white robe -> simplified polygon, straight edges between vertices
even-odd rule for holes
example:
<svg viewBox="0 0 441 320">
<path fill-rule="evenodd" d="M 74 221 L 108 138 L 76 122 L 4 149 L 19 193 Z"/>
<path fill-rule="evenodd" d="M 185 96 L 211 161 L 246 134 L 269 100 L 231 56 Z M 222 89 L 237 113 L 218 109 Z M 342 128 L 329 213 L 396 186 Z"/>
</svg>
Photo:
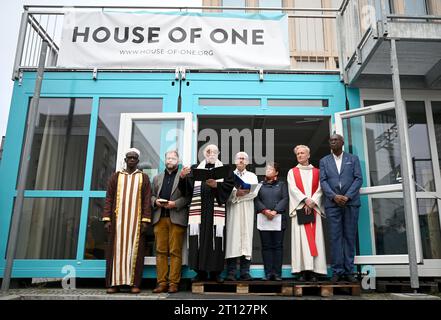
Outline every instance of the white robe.
<svg viewBox="0 0 441 320">
<path fill-rule="evenodd" d="M 234 188 L 227 203 L 227 211 L 228 215 L 226 219 L 226 245 L 225 258 L 232 258 L 244 256 L 246 259 L 251 260 L 253 239 L 254 221 L 255 212 L 254 211 L 254 199 L 257 195 L 257 192 L 251 193 L 241 197 L 237 197 L 236 194 L 237 189 Z M 245 183 L 258 184 L 258 177 L 253 173 L 245 170 L 245 171 L 241 178 Z"/>
<path fill-rule="evenodd" d="M 327 274 L 327 270 L 324 239 L 321 215 L 324 211 L 322 205 L 322 191 L 320 185 L 314 194 L 311 195 L 313 173 L 312 172 L 313 165 L 303 166 L 299 165 L 296 166 L 300 169 L 300 173 L 306 195 L 304 194 L 296 187 L 293 171 L 289 170 L 287 177 L 289 193 L 289 214 L 291 218 L 291 259 L 292 273 L 297 273 L 303 271 L 313 271 L 319 274 Z M 304 225 L 299 225 L 297 222 L 296 210 L 301 208 L 305 205 L 304 200 L 310 197 L 317 205 L 313 208 L 321 214 L 316 214 L 316 233 L 315 238 L 318 255 L 315 257 L 311 256 L 310 250 Z"/>
</svg>

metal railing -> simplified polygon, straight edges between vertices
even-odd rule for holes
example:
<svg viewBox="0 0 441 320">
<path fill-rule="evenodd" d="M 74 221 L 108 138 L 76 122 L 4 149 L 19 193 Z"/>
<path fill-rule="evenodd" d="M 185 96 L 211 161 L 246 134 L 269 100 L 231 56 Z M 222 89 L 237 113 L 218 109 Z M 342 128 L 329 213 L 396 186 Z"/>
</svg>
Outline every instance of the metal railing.
<svg viewBox="0 0 441 320">
<path fill-rule="evenodd" d="M 71 10 L 80 11 L 123 12 L 131 12 L 151 10 L 162 11 L 178 10 L 186 12 L 197 11 L 246 10 L 249 12 L 264 11 L 282 12 L 287 13 L 289 24 L 289 41 L 291 64 L 291 69 L 314 70 L 339 70 L 339 59 L 336 18 L 341 8 L 292 8 L 238 7 L 203 6 L 193 7 L 178 6 L 172 7 L 160 7 L 146 6 L 140 7 L 110 6 L 106 7 L 92 6 L 67 7 L 62 6 L 34 5 L 30 6 L 24 6 L 18 40 L 13 73 L 13 79 L 18 79 L 21 69 L 37 68 L 39 53 L 43 40 L 48 42 L 49 50 L 45 65 L 47 69 L 62 69 L 57 67 L 57 59 L 60 45 L 64 14 Z"/>
<path fill-rule="evenodd" d="M 337 18 L 338 22 L 339 32 L 342 36 L 339 42 L 339 47 L 342 57 L 342 65 L 343 69 L 351 62 L 357 58 L 357 53 L 370 36 L 379 37 L 384 36 L 380 32 L 387 30 L 387 23 L 400 21 L 413 22 L 441 22 L 441 16 L 435 15 L 418 15 L 400 14 L 392 13 L 393 9 L 390 6 L 388 0 L 344 0 L 340 9 L 339 17 Z"/>
</svg>

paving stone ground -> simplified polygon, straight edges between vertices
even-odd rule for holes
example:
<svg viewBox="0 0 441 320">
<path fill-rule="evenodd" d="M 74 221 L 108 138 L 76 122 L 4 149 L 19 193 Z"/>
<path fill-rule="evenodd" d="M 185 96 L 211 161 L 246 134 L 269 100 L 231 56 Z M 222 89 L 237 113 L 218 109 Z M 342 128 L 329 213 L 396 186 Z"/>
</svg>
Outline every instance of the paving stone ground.
<svg viewBox="0 0 441 320">
<path fill-rule="evenodd" d="M 359 296 L 343 295 L 334 295 L 333 297 L 323 298 L 319 296 L 310 295 L 301 297 L 265 295 L 251 295 L 225 294 L 194 294 L 189 291 L 183 291 L 173 294 L 164 293 L 158 294 L 151 293 L 151 288 L 143 289 L 140 294 L 132 294 L 128 292 L 123 292 L 110 295 L 106 294 L 105 289 L 99 288 L 83 288 L 72 290 L 64 290 L 60 288 L 24 288 L 20 289 L 10 289 L 8 293 L 0 295 L 0 300 L 441 300 L 441 297 L 437 295 L 421 294 L 389 293 L 363 293 Z"/>
</svg>

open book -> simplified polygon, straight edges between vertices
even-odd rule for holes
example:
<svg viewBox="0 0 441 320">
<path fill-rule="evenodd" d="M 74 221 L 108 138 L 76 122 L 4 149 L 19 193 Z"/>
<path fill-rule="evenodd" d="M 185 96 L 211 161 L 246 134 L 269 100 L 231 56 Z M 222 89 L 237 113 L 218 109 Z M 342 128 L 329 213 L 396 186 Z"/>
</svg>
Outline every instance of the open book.
<svg viewBox="0 0 441 320">
<path fill-rule="evenodd" d="M 252 184 L 244 182 L 239 176 L 235 174 L 234 176 L 235 180 L 235 185 L 236 189 L 241 189 L 250 190 L 250 193 L 258 192 L 261 186 L 261 184 Z"/>
<path fill-rule="evenodd" d="M 228 165 L 223 165 L 223 166 L 211 168 L 194 168 L 192 169 L 192 173 L 194 180 L 199 181 L 205 181 L 209 179 L 214 179 L 216 180 L 225 178 L 229 175 L 231 171 L 231 167 Z"/>
</svg>

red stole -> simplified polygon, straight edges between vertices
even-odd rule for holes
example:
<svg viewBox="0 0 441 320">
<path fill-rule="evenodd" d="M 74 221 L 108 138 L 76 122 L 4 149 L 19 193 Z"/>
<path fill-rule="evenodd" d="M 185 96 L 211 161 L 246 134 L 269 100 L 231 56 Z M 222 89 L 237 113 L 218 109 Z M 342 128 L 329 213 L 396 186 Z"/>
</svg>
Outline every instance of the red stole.
<svg viewBox="0 0 441 320">
<path fill-rule="evenodd" d="M 315 257 L 319 255 L 317 250 L 315 238 L 316 232 L 316 220 L 314 223 L 304 224 L 311 256 Z M 292 169 L 297 188 L 304 194 L 306 194 L 304 188 L 303 183 L 301 177 L 300 170 L 297 166 Z M 312 171 L 313 175 L 312 180 L 312 189 L 311 196 L 317 191 L 319 184 L 319 169 L 313 167 Z M 313 214 L 317 215 L 317 212 L 314 210 Z"/>
</svg>

